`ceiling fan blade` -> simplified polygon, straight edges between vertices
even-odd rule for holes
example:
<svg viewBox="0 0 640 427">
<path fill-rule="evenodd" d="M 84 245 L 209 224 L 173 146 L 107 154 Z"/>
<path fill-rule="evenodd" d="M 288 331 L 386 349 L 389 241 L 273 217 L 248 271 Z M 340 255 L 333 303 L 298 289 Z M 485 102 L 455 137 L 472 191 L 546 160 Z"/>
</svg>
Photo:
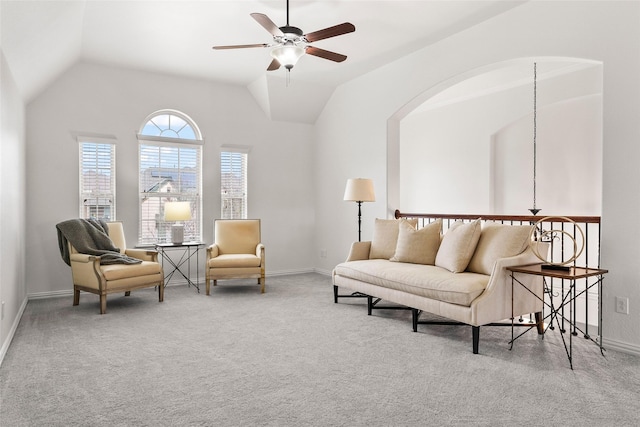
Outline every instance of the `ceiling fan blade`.
<svg viewBox="0 0 640 427">
<path fill-rule="evenodd" d="M 311 46 L 307 46 L 306 51 L 307 54 L 311 55 L 330 60 L 336 62 L 342 62 L 347 59 L 347 56 L 333 52 L 318 48 Z"/>
<path fill-rule="evenodd" d="M 313 42 L 324 39 L 337 36 L 355 31 L 355 26 L 350 23 L 347 22 L 337 25 L 313 32 L 309 33 L 304 36 L 308 42 Z"/>
<path fill-rule="evenodd" d="M 263 47 L 267 47 L 270 45 L 263 43 L 261 44 L 257 44 L 237 45 L 217 46 L 213 46 L 213 49 L 219 50 L 228 49 L 235 49 L 250 48 Z"/>
<path fill-rule="evenodd" d="M 280 29 L 267 15 L 259 13 L 251 13 L 250 15 L 262 26 L 270 33 L 274 36 L 284 36 L 284 33 Z"/>
<path fill-rule="evenodd" d="M 273 71 L 279 69 L 281 65 L 278 60 L 274 58 L 270 64 L 267 69 L 267 71 Z"/>
</svg>

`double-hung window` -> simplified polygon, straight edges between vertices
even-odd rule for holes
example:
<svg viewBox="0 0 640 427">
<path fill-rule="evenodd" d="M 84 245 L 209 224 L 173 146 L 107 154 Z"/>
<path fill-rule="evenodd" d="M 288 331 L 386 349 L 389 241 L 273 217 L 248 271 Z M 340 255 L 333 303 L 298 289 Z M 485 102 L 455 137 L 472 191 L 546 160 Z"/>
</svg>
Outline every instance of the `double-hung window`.
<svg viewBox="0 0 640 427">
<path fill-rule="evenodd" d="M 138 135 L 139 145 L 139 244 L 171 242 L 171 226 L 173 222 L 164 220 L 164 206 L 166 202 L 182 201 L 190 203 L 191 219 L 184 221 L 184 241 L 201 240 L 202 219 L 201 210 L 202 179 L 201 166 L 203 140 L 198 127 L 187 115 L 174 110 L 164 110 L 153 113 L 146 118 Z"/>
<path fill-rule="evenodd" d="M 80 173 L 79 182 L 79 218 L 96 218 L 108 221 L 115 220 L 116 216 L 115 179 L 115 140 L 104 138 L 79 136 L 79 169 Z"/>
<path fill-rule="evenodd" d="M 247 165 L 249 148 L 241 146 L 222 145 L 220 156 L 221 188 L 221 218 L 226 219 L 247 219 Z"/>
</svg>

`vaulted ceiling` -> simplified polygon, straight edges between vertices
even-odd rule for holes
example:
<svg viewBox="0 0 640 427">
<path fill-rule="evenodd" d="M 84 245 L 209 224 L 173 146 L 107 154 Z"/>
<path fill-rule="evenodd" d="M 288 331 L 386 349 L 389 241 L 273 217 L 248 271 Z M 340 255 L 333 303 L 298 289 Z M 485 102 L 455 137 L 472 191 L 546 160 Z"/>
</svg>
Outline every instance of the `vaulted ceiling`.
<svg viewBox="0 0 640 427">
<path fill-rule="evenodd" d="M 289 24 L 300 28 L 307 33 L 345 22 L 354 23 L 356 32 L 315 42 L 313 46 L 347 55 L 347 61 L 338 63 L 305 54 L 291 72 L 289 86 L 286 85 L 286 70 L 266 71 L 271 60 L 269 48 L 229 50 L 212 50 L 213 45 L 269 43 L 273 37 L 249 15 L 253 12 L 266 14 L 279 26 L 286 25 L 286 1 L 256 0 L 210 1 L 132 0 L 47 0 L 0 0 L 1 46 L 18 86 L 26 101 L 30 101 L 70 66 L 79 61 L 98 63 L 246 86 L 269 116 L 275 120 L 291 120 L 312 123 L 336 86 L 428 45 L 493 17 L 519 5 L 524 1 L 483 0 L 459 1 L 434 0 L 386 1 L 348 0 L 336 1 L 290 1 Z"/>
</svg>

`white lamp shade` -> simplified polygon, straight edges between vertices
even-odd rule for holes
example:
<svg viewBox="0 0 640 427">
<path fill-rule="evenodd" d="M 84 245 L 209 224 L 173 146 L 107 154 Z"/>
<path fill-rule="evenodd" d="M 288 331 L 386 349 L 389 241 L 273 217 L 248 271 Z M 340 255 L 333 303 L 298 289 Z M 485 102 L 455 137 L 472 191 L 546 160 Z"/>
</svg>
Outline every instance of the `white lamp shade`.
<svg viewBox="0 0 640 427">
<path fill-rule="evenodd" d="M 288 69 L 290 69 L 296 64 L 300 57 L 304 55 L 305 49 L 301 47 L 291 44 L 287 44 L 280 46 L 276 47 L 271 50 L 271 56 L 277 60 L 281 65 Z"/>
<path fill-rule="evenodd" d="M 348 179 L 344 195 L 344 200 L 347 201 L 372 202 L 375 202 L 375 196 L 373 182 L 371 179 L 356 178 L 354 179 Z"/>
<path fill-rule="evenodd" d="M 191 220 L 191 213 L 190 202 L 166 202 L 164 206 L 164 221 L 186 221 Z"/>
</svg>

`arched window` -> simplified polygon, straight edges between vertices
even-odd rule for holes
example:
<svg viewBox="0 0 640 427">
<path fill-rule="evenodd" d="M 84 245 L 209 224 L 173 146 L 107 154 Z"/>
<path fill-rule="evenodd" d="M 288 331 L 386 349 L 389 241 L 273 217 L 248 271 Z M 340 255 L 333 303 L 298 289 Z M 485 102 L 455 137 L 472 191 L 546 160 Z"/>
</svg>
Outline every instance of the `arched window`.
<svg viewBox="0 0 640 427">
<path fill-rule="evenodd" d="M 154 113 L 147 118 L 140 132 L 141 135 L 156 137 L 175 138 L 190 140 L 201 140 L 200 132 L 194 122 L 187 116 L 175 110 L 163 110 Z"/>
<path fill-rule="evenodd" d="M 139 201 L 140 205 L 139 244 L 171 242 L 171 227 L 175 221 L 165 221 L 164 214 L 165 202 L 185 201 L 190 203 L 191 220 L 181 221 L 184 226 L 184 241 L 202 241 L 201 201 L 202 193 L 201 164 L 203 140 L 200 132 L 194 121 L 185 114 L 174 110 L 161 110 L 153 113 L 144 120 L 138 134 L 139 146 Z"/>
</svg>

